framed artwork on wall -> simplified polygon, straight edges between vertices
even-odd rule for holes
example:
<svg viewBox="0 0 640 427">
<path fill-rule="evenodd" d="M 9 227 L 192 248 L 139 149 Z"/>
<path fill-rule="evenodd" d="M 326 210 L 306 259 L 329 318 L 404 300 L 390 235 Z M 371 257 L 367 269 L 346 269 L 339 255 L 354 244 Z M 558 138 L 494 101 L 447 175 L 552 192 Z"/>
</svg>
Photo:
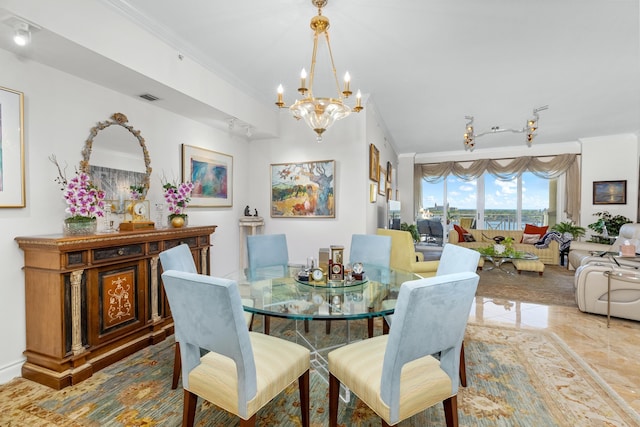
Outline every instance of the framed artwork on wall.
<svg viewBox="0 0 640 427">
<path fill-rule="evenodd" d="M 374 144 L 370 144 L 369 157 L 369 179 L 378 182 L 379 176 L 379 151 Z"/>
<path fill-rule="evenodd" d="M 392 181 L 392 166 L 391 162 L 388 161 L 387 163 L 386 170 L 386 178 L 389 183 L 393 182 Z"/>
<path fill-rule="evenodd" d="M 377 201 L 377 195 L 378 191 L 377 186 L 379 184 L 375 183 L 370 183 L 370 202 L 373 203 Z"/>
<path fill-rule="evenodd" d="M 335 218 L 336 209 L 335 202 L 335 160 L 310 161 L 308 162 L 275 164 L 271 164 L 271 204 L 270 209 L 272 218 Z"/>
<path fill-rule="evenodd" d="M 231 207 L 233 203 L 233 156 L 201 148 L 182 144 L 182 182 L 190 181 L 195 185 L 191 197 L 190 207 Z"/>
<path fill-rule="evenodd" d="M 378 191 L 380 195 L 384 196 L 386 193 L 386 174 L 382 167 L 383 166 L 379 166 L 378 185 Z"/>
<path fill-rule="evenodd" d="M 593 204 L 626 204 L 626 188 L 627 180 L 621 180 L 617 181 L 593 181 Z"/>
<path fill-rule="evenodd" d="M 26 206 L 25 189 L 24 162 L 24 96 L 22 92 L 0 87 L 0 208 L 20 208 Z"/>
</svg>

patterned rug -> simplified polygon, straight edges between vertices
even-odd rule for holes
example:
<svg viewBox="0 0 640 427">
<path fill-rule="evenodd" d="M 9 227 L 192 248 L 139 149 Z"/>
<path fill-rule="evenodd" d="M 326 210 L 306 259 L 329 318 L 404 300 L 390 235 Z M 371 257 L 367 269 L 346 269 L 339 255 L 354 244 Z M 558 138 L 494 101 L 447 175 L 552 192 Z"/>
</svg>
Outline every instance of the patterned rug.
<svg viewBox="0 0 640 427">
<path fill-rule="evenodd" d="M 480 326 L 469 324 L 465 341 L 468 387 L 462 388 L 458 396 L 460 426 L 640 426 L 640 417 L 634 412 L 556 336 L 539 332 Z M 180 387 L 176 390 L 170 390 L 173 355 L 173 339 L 168 340 L 143 350 L 97 373 L 80 384 L 59 391 L 19 378 L 0 386 L 0 426 L 179 426 L 181 421 L 183 392 Z M 299 397 L 296 382 L 258 412 L 258 424 L 262 426 L 300 426 Z M 313 426 L 328 426 L 328 387 L 321 374 L 313 370 L 311 377 L 311 421 Z M 343 426 L 380 426 L 380 420 L 353 395 L 348 405 L 340 401 L 339 423 Z M 225 426 L 239 425 L 237 419 L 209 404 L 198 405 L 196 426 Z M 435 406 L 399 424 L 403 426 L 445 426 L 442 405 Z M 293 322 L 273 318 L 272 329 L 275 334 L 292 338 L 296 335 Z M 332 322 L 331 341 L 339 339 L 346 329 L 343 322 Z M 365 322 L 350 322 L 351 337 L 364 336 Z M 324 322 L 312 322 L 311 335 L 321 340 L 324 334 Z"/>
<path fill-rule="evenodd" d="M 509 274 L 499 270 L 479 271 L 480 279 L 476 295 L 509 300 L 517 299 L 518 301 L 548 305 L 557 305 L 577 307 L 573 281 L 575 272 L 560 266 L 547 265 L 542 276 L 534 272 L 523 272 L 519 274 Z M 506 262 L 502 267 L 505 271 L 515 272 L 512 264 Z"/>
</svg>

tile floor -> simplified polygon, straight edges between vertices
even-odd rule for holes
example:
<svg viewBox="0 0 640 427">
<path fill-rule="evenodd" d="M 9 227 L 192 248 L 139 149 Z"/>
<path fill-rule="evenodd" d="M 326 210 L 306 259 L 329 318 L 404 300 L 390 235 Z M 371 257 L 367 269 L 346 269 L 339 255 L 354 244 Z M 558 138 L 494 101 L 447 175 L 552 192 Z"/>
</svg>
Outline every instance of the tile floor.
<svg viewBox="0 0 640 427">
<path fill-rule="evenodd" d="M 623 399 L 640 415 L 640 322 L 612 318 L 609 329 L 606 324 L 606 316 L 602 316 L 583 313 L 574 307 L 556 306 L 549 306 L 483 297 L 477 297 L 470 313 L 469 322 L 475 324 L 508 326 L 525 329 L 536 329 L 545 330 L 556 334 L 578 355 Z"/>
</svg>

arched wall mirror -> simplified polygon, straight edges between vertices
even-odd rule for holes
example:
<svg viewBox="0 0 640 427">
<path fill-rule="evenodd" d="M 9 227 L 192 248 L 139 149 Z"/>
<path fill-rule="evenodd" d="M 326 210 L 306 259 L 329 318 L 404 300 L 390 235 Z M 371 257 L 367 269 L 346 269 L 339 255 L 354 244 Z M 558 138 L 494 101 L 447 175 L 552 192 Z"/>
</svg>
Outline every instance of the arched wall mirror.
<svg viewBox="0 0 640 427">
<path fill-rule="evenodd" d="M 93 183 L 105 192 L 105 200 L 119 200 L 121 206 L 124 199 L 128 199 L 131 186 L 141 188 L 145 197 L 149 189 L 151 172 L 150 157 L 145 142 L 139 131 L 129 125 L 127 117 L 121 113 L 114 113 L 108 121 L 100 122 L 92 128 L 83 148 L 80 169 L 91 176 Z"/>
</svg>

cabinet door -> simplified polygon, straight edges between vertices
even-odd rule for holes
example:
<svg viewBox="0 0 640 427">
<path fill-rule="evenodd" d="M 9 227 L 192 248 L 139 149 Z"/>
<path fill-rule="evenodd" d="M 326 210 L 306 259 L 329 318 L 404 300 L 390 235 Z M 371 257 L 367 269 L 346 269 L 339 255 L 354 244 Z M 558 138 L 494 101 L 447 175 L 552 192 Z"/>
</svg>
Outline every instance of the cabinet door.
<svg viewBox="0 0 640 427">
<path fill-rule="evenodd" d="M 147 299 L 148 287 L 147 263 L 143 260 L 119 264 L 115 266 L 106 266 L 90 270 L 87 290 L 88 312 L 88 346 L 93 347 L 114 340 L 137 329 L 146 326 L 148 305 Z"/>
</svg>

